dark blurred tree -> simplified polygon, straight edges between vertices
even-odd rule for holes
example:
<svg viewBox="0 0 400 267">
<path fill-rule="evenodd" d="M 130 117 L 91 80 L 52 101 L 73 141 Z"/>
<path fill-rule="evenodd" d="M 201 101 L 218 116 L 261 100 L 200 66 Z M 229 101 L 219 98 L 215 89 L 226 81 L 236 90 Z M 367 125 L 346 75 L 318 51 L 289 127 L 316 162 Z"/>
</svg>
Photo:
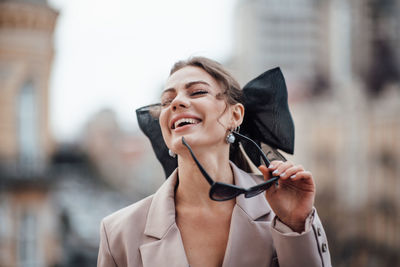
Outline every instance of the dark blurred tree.
<svg viewBox="0 0 400 267">
<path fill-rule="evenodd" d="M 393 26 L 389 23 L 390 19 L 397 18 L 398 14 L 396 14 L 396 0 L 370 0 L 369 3 L 371 15 L 372 28 L 371 63 L 366 79 L 369 92 L 374 96 L 380 93 L 384 89 L 386 85 L 400 81 L 399 59 L 394 48 L 394 40 L 396 37 L 389 34 L 390 30 L 387 28 Z"/>
<path fill-rule="evenodd" d="M 378 39 L 373 42 L 372 47 L 372 60 L 371 65 L 368 72 L 367 83 L 368 89 L 371 94 L 376 95 L 380 93 L 388 83 L 400 82 L 400 73 L 398 65 L 396 61 L 396 56 L 392 48 L 389 44 L 388 40 Z"/>
</svg>

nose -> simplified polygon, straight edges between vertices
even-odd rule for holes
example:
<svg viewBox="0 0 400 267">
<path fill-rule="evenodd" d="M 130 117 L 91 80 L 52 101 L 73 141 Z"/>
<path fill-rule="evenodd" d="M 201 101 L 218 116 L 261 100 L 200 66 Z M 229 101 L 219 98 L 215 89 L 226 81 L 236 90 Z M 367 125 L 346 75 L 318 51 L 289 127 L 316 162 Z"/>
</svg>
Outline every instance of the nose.
<svg viewBox="0 0 400 267">
<path fill-rule="evenodd" d="M 182 108 L 188 108 L 190 104 L 188 99 L 185 97 L 181 95 L 177 95 L 173 100 L 171 103 L 171 107 L 173 111 L 175 111 Z"/>
</svg>

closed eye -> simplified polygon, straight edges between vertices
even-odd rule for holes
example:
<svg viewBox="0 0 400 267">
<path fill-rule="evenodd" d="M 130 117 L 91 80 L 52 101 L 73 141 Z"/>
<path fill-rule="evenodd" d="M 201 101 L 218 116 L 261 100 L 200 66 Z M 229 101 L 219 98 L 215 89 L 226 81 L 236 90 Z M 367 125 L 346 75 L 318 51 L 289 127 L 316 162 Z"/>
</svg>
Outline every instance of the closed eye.
<svg viewBox="0 0 400 267">
<path fill-rule="evenodd" d="M 193 92 L 189 95 L 193 96 L 197 96 L 201 95 L 208 94 L 208 91 L 204 90 L 200 90 L 198 91 Z"/>
<path fill-rule="evenodd" d="M 164 100 L 161 102 L 161 106 L 164 107 L 168 106 L 170 103 L 171 105 L 172 99 L 166 99 L 168 100 Z"/>
</svg>

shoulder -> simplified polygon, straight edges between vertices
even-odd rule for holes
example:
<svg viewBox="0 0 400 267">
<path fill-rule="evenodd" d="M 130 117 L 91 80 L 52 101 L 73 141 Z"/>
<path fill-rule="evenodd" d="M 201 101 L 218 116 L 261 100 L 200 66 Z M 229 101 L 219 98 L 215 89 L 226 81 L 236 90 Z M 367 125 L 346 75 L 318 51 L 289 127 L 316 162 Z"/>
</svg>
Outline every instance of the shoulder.
<svg viewBox="0 0 400 267">
<path fill-rule="evenodd" d="M 116 232 L 120 232 L 124 230 L 124 228 L 129 227 L 133 221 L 136 227 L 141 224 L 144 226 L 149 208 L 151 204 L 154 195 L 151 195 L 131 205 L 121 209 L 103 218 L 102 223 L 107 230 L 108 234 L 112 234 Z"/>
<path fill-rule="evenodd" d="M 120 251 L 130 247 L 131 249 L 134 244 L 140 244 L 144 238 L 144 231 L 147 219 L 147 215 L 153 199 L 153 194 L 127 207 L 121 209 L 109 215 L 102 220 L 101 225 L 101 231 L 103 231 L 111 248 L 119 248 Z"/>
<path fill-rule="evenodd" d="M 114 266 L 113 263 L 118 266 L 127 266 L 129 262 L 139 262 L 140 257 L 139 252 L 139 247 L 144 238 L 144 229 L 146 224 L 147 214 L 153 198 L 153 195 L 144 199 L 129 206 L 119 210 L 104 218 L 101 223 L 100 230 L 100 241 L 98 262 L 102 263 L 97 266 Z"/>
<path fill-rule="evenodd" d="M 176 180 L 176 172 L 174 172 L 175 176 L 168 178 L 158 190 L 153 194 L 131 205 L 121 209 L 109 215 L 102 220 L 102 226 L 111 240 L 114 236 L 115 239 L 128 237 L 137 241 L 139 237 L 142 241 L 144 237 L 144 232 L 148 219 L 150 210 L 155 209 L 161 210 L 169 208 L 173 209 L 173 202 L 171 207 L 165 206 L 165 202 L 174 194 L 174 187 Z"/>
</svg>

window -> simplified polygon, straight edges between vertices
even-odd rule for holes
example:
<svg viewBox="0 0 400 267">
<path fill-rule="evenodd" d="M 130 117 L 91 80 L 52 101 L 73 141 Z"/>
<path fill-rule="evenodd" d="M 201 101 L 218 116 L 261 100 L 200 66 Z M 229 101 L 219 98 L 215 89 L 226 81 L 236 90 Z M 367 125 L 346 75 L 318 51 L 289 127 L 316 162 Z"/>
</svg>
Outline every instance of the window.
<svg viewBox="0 0 400 267">
<path fill-rule="evenodd" d="M 20 221 L 19 228 L 18 251 L 18 259 L 21 267 L 35 267 L 40 266 L 39 261 L 39 254 L 37 250 L 38 245 L 37 232 L 37 218 L 33 213 L 29 211 L 25 211 L 22 215 Z"/>
<path fill-rule="evenodd" d="M 35 168 L 38 162 L 39 150 L 39 134 L 38 127 L 39 123 L 38 116 L 38 101 L 36 93 L 32 82 L 26 82 L 19 92 L 17 107 L 18 109 L 17 115 L 18 113 L 18 139 L 20 162 L 21 167 L 28 170 Z"/>
</svg>

